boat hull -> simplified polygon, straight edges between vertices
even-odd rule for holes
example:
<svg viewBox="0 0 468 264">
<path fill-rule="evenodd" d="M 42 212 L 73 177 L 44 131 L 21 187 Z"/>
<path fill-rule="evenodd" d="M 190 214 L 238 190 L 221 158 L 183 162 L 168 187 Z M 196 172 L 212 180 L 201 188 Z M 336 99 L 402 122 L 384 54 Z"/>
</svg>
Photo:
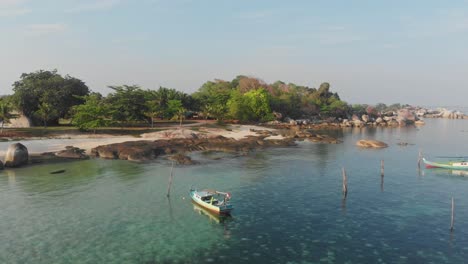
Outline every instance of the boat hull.
<svg viewBox="0 0 468 264">
<path fill-rule="evenodd" d="M 468 162 L 463 161 L 459 162 L 452 162 L 442 163 L 429 161 L 423 158 L 423 162 L 425 163 L 427 169 L 428 168 L 441 168 L 457 170 L 468 170 Z"/>
<path fill-rule="evenodd" d="M 197 193 L 195 190 L 191 190 L 190 193 L 191 198 L 193 202 L 205 209 L 213 213 L 218 214 L 222 214 L 226 215 L 230 214 L 233 209 L 232 205 L 229 204 L 221 206 L 216 206 L 201 200 L 196 194 Z"/>
</svg>

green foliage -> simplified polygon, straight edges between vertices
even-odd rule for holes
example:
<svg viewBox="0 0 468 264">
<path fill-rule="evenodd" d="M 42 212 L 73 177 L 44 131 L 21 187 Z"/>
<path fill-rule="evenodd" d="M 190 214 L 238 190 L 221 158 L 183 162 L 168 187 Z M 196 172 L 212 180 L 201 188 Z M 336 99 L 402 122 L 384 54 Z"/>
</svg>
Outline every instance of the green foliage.
<svg viewBox="0 0 468 264">
<path fill-rule="evenodd" d="M 9 123 L 11 119 L 17 117 L 11 112 L 13 111 L 11 102 L 9 97 L 2 97 L 4 98 L 0 98 L 0 118 L 1 126 L 0 133 L 3 133 L 4 124 Z"/>
<path fill-rule="evenodd" d="M 153 127 L 153 120 L 157 118 L 167 119 L 176 118 L 182 121 L 188 111 L 198 111 L 200 115 L 207 119 L 212 117 L 222 122 L 227 116 L 244 122 L 255 121 L 268 121 L 273 119 L 273 112 L 280 113 L 283 117 L 300 118 L 310 118 L 314 116 L 328 116 L 345 117 L 354 111 L 365 113 L 367 105 L 353 109 L 336 94 L 330 91 L 330 84 L 326 82 L 320 84 L 319 89 L 279 81 L 269 84 L 257 78 L 240 75 L 231 81 L 216 80 L 205 82 L 196 92 L 191 95 L 170 88 L 160 87 L 156 90 L 144 90 L 136 85 L 109 86 L 113 91 L 107 96 L 89 95 L 89 90 L 81 80 L 68 76 L 62 77 L 55 71 L 40 71 L 23 75 L 20 80 L 14 83 L 14 104 L 29 117 L 34 117 L 41 120 L 44 125 L 67 116 L 73 105 L 74 124 L 83 129 L 88 129 L 108 125 L 111 121 L 123 125 L 147 122 Z"/>
<path fill-rule="evenodd" d="M 230 99 L 227 104 L 229 108 L 229 113 L 232 117 L 241 121 L 269 121 L 273 119 L 273 115 L 271 111 L 270 104 L 270 96 L 265 89 L 262 88 L 254 90 L 250 90 L 243 94 L 237 90 L 233 92 Z"/>
<path fill-rule="evenodd" d="M 58 112 L 53 106 L 47 99 L 41 99 L 40 102 L 38 109 L 35 113 L 36 116 L 42 120 L 44 127 L 47 127 L 47 122 L 53 119 L 56 119 L 58 115 Z"/>
<path fill-rule="evenodd" d="M 72 123 L 79 128 L 83 130 L 87 130 L 91 129 L 95 131 L 100 127 L 107 127 L 112 123 L 111 118 L 111 107 L 105 102 L 100 94 L 93 93 L 87 96 L 81 98 L 86 102 L 80 105 L 74 106 L 72 110 L 73 114 L 73 118 Z"/>
<path fill-rule="evenodd" d="M 167 111 L 167 115 L 173 118 L 179 119 L 180 117 L 180 115 L 185 114 L 186 109 L 184 108 L 182 103 L 181 100 L 169 100 L 168 105 Z"/>
<path fill-rule="evenodd" d="M 48 107 L 54 110 L 54 115 L 48 115 L 47 121 L 57 122 L 58 118 L 67 116 L 72 106 L 83 103 L 81 96 L 89 94 L 89 90 L 83 81 L 68 75 L 64 77 L 58 74 L 56 70 L 52 71 L 45 71 L 41 70 L 33 73 L 23 73 L 18 81 L 13 84 L 13 99 L 16 107 L 28 117 L 33 118 L 39 116 L 44 117 L 46 112 L 52 112 L 47 110 Z"/>
<path fill-rule="evenodd" d="M 222 123 L 226 116 L 228 112 L 228 108 L 226 104 L 216 103 L 211 104 L 206 105 L 206 106 L 207 111 L 211 114 L 209 115 L 212 116 L 219 122 L 217 123 Z"/>
<path fill-rule="evenodd" d="M 234 88 L 231 83 L 225 81 L 217 80 L 213 82 L 211 81 L 206 82 L 200 87 L 198 91 L 191 95 L 196 102 L 195 110 L 200 110 L 203 106 L 210 105 L 214 107 L 220 108 L 220 105 L 225 105 L 230 98 L 231 92 Z"/>
<path fill-rule="evenodd" d="M 111 106 L 112 112 L 112 120 L 120 122 L 142 121 L 146 120 L 145 112 L 147 112 L 147 107 L 145 99 L 145 94 L 142 89 L 138 86 L 132 86 L 124 85 L 122 86 L 109 86 L 109 88 L 113 89 L 115 92 L 108 95 L 106 99 L 107 103 Z"/>
<path fill-rule="evenodd" d="M 181 100 L 169 100 L 168 104 L 168 108 L 167 112 L 171 115 L 172 115 L 172 119 L 175 119 L 180 120 L 180 125 L 182 125 L 182 121 L 185 117 L 187 110 L 184 108 Z"/>
<path fill-rule="evenodd" d="M 157 100 L 149 100 L 151 101 L 146 101 L 146 109 L 147 109 L 144 113 L 145 116 L 150 119 L 152 129 L 154 126 L 154 119 L 162 115 L 163 111 Z"/>
</svg>

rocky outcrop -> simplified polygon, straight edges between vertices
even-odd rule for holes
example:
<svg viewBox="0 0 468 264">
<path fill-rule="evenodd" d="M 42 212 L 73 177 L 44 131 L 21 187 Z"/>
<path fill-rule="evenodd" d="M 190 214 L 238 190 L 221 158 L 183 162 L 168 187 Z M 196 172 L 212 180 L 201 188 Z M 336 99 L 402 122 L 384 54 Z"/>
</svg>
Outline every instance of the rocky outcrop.
<svg viewBox="0 0 468 264">
<path fill-rule="evenodd" d="M 65 149 L 57 152 L 46 152 L 39 154 L 30 154 L 30 163 L 33 164 L 52 163 L 72 161 L 90 159 L 89 155 L 85 155 L 85 150 L 81 149 L 71 146 L 67 146 Z"/>
<path fill-rule="evenodd" d="M 20 112 L 16 111 L 12 111 L 11 114 L 14 117 L 10 119 L 8 123 L 5 123 L 5 127 L 16 128 L 30 128 L 32 123 L 30 119 Z"/>
<path fill-rule="evenodd" d="M 28 150 L 25 146 L 20 143 L 17 143 L 10 145 L 6 153 L 5 158 L 5 167 L 17 167 L 28 164 L 29 156 Z"/>
<path fill-rule="evenodd" d="M 84 149 L 80 149 L 76 147 L 71 146 L 67 146 L 66 145 L 65 150 L 59 151 L 54 154 L 58 157 L 60 157 L 70 159 L 85 159 L 89 158 L 89 156 L 85 154 L 85 150 Z"/>
<path fill-rule="evenodd" d="M 91 155 L 97 157 L 109 159 L 116 159 L 138 161 L 144 161 L 154 159 L 161 155 L 197 151 L 210 151 L 233 152 L 247 152 L 256 149 L 277 146 L 290 146 L 295 145 L 294 138 L 276 139 L 265 140 L 265 136 L 252 136 L 238 140 L 221 136 L 217 136 L 209 139 L 204 138 L 190 139 L 177 139 L 149 141 L 132 141 L 101 146 L 91 149 Z"/>
<path fill-rule="evenodd" d="M 359 147 L 366 148 L 385 148 L 389 146 L 385 143 L 381 141 L 373 140 L 366 140 L 365 139 L 357 141 L 356 145 Z"/>
</svg>

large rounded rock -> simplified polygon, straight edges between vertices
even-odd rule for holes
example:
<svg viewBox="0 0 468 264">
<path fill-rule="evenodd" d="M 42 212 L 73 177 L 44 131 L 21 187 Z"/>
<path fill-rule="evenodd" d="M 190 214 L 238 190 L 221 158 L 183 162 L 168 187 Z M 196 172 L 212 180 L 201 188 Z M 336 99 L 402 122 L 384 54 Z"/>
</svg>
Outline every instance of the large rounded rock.
<svg viewBox="0 0 468 264">
<path fill-rule="evenodd" d="M 373 140 L 360 140 L 355 144 L 359 147 L 368 148 L 384 148 L 389 146 L 385 143 L 381 141 Z"/>
<path fill-rule="evenodd" d="M 28 151 L 26 147 L 20 143 L 17 143 L 10 145 L 6 153 L 5 158 L 5 167 L 18 167 L 27 164 L 29 159 L 29 155 Z"/>
</svg>

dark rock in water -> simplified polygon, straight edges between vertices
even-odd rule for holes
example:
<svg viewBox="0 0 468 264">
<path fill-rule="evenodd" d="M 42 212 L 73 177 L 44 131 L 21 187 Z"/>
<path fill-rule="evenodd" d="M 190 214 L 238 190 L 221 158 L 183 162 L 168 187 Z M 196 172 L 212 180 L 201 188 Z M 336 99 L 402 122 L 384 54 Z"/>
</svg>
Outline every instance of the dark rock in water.
<svg viewBox="0 0 468 264">
<path fill-rule="evenodd" d="M 59 170 L 50 172 L 50 174 L 56 174 L 63 173 L 67 170 L 63 169 L 61 170 Z"/>
<path fill-rule="evenodd" d="M 400 146 L 404 146 L 415 145 L 407 142 L 400 142 L 396 144 Z"/>
<path fill-rule="evenodd" d="M 0 161 L 0 170 L 3 170 L 4 169 L 4 165 L 2 161 Z"/>
<path fill-rule="evenodd" d="M 10 145 L 6 153 L 5 158 L 5 167 L 18 167 L 27 164 L 29 159 L 29 155 L 28 151 L 26 147 L 20 143 L 17 143 Z"/>
<path fill-rule="evenodd" d="M 171 160 L 172 160 L 176 161 L 178 164 L 185 165 L 192 165 L 198 163 L 194 161 L 190 158 L 190 157 L 180 153 L 175 155 L 174 155 L 168 158 Z"/>
</svg>

